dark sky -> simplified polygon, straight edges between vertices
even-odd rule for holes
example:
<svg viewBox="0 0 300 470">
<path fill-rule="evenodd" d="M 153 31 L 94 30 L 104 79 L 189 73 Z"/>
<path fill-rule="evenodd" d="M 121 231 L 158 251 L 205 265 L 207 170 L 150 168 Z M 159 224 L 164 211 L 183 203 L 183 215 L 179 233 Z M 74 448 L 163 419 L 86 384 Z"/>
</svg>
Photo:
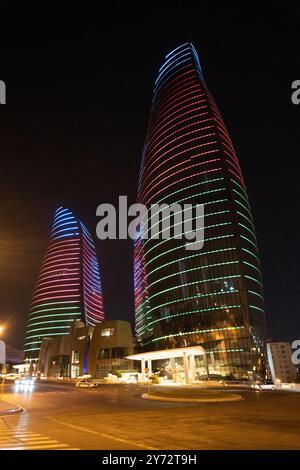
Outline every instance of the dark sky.
<svg viewBox="0 0 300 470">
<path fill-rule="evenodd" d="M 27 6 L 6 14 L 5 1 L 1 7 L 1 22 L 9 28 L 2 28 L 0 47 L 0 79 L 7 83 L 7 105 L 1 107 L 0 141 L 1 145 L 0 201 L 0 322 L 6 324 L 6 339 L 15 346 L 22 347 L 26 314 L 29 308 L 34 283 L 47 242 L 53 212 L 59 204 L 68 207 L 88 225 L 94 235 L 96 224 L 96 207 L 103 202 L 114 203 L 119 195 L 127 195 L 130 203 L 135 200 L 140 159 L 149 115 L 153 83 L 164 55 L 182 42 L 191 39 L 199 53 L 207 84 L 219 107 L 234 143 L 246 181 L 256 224 L 264 279 L 268 335 L 276 339 L 296 339 L 300 336 L 299 239 L 299 187 L 300 107 L 291 103 L 291 82 L 300 78 L 299 7 L 294 7 L 295 2 L 283 2 L 281 7 L 252 8 L 205 7 L 205 2 L 158 2 L 128 3 L 110 2 L 110 7 L 94 11 L 85 7 L 63 10 L 59 3 L 51 2 L 51 7 L 42 7 L 38 10 Z M 132 245 L 130 241 L 97 241 L 97 249 L 101 266 L 106 315 L 108 319 L 118 318 L 134 321 L 133 294 Z"/>
</svg>

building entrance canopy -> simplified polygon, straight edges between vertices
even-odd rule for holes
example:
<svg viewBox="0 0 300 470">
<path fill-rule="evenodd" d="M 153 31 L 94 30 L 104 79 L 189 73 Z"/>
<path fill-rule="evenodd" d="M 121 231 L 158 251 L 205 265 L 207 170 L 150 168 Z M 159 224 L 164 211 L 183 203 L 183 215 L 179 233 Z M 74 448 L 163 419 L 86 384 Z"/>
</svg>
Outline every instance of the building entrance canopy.
<svg viewBox="0 0 300 470">
<path fill-rule="evenodd" d="M 187 347 L 171 349 L 159 350 L 147 352 L 140 353 L 128 356 L 126 358 L 133 360 L 154 360 L 167 359 L 176 358 L 192 355 L 194 356 L 199 355 L 203 355 L 206 353 L 205 349 L 201 346 L 193 346 L 191 347 Z"/>
<path fill-rule="evenodd" d="M 206 353 L 205 349 L 201 346 L 191 346 L 193 347 L 188 347 L 169 349 L 152 351 L 135 354 L 127 356 L 127 359 L 141 361 L 141 367 L 142 377 L 145 378 L 145 366 L 147 360 L 147 369 L 150 376 L 152 372 L 152 360 L 157 360 L 170 359 L 170 362 L 173 363 L 175 358 L 183 358 L 185 377 L 186 384 L 190 380 L 188 379 L 195 380 L 195 362 L 194 357 L 199 355 L 203 355 L 206 359 Z"/>
</svg>

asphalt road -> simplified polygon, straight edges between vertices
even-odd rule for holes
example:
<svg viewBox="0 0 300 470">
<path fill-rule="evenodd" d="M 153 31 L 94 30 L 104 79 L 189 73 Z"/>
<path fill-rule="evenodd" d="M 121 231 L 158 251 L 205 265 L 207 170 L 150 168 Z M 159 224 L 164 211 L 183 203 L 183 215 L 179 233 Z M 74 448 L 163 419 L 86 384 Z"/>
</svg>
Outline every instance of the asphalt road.
<svg viewBox="0 0 300 470">
<path fill-rule="evenodd" d="M 146 391 L 148 387 L 133 385 L 105 385 L 98 389 L 76 389 L 74 385 L 52 384 L 41 383 L 36 385 L 32 393 L 15 392 L 13 387 L 5 387 L 4 400 L 20 405 L 26 409 L 20 415 L 0 417 L 0 449 L 102 449 L 106 450 L 163 449 L 300 449 L 300 393 L 263 391 L 239 391 L 244 400 L 231 403 L 197 404 L 170 403 L 148 401 L 141 398 L 141 394 Z"/>
</svg>

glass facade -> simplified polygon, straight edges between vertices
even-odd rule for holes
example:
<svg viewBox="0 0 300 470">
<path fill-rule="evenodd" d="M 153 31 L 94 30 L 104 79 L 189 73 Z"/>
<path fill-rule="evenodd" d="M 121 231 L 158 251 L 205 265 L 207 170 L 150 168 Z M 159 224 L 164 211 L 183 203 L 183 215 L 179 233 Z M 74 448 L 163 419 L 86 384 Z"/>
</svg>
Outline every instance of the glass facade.
<svg viewBox="0 0 300 470">
<path fill-rule="evenodd" d="M 77 319 L 81 320 L 88 326 L 93 326 L 104 319 L 102 295 L 99 268 L 94 243 L 89 232 L 83 223 L 75 217 L 73 213 L 68 209 L 61 207 L 55 211 L 49 245 L 44 258 L 36 284 L 31 307 L 27 322 L 25 341 L 25 359 L 31 359 L 38 358 L 43 337 L 50 337 L 67 334 L 72 322 Z"/>
<path fill-rule="evenodd" d="M 151 204 L 205 204 L 205 241 L 202 250 L 189 251 L 185 249 L 185 241 L 172 238 L 166 240 L 149 238 L 145 240 L 137 239 L 135 246 L 135 292 L 136 332 L 140 349 L 144 351 L 198 345 L 204 346 L 207 353 L 207 368 L 211 376 L 229 376 L 240 379 L 264 375 L 265 350 L 264 341 L 264 307 L 261 272 L 254 225 L 244 180 L 236 154 L 224 123 L 216 105 L 205 84 L 197 53 L 191 43 L 185 43 L 169 53 L 160 69 L 155 83 L 153 101 L 141 166 L 138 193 L 138 202 L 144 204 L 149 211 Z"/>
</svg>

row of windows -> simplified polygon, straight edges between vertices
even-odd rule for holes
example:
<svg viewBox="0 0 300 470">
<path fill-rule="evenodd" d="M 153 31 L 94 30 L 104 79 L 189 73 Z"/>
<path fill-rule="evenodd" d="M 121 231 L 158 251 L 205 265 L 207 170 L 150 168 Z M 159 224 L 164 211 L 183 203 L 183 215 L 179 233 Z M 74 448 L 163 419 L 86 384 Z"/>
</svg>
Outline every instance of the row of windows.
<svg viewBox="0 0 300 470">
<path fill-rule="evenodd" d="M 125 348 L 119 347 L 115 347 L 117 348 L 103 348 L 98 351 L 97 358 L 99 360 L 103 360 L 114 359 L 123 358 L 125 355 Z"/>
</svg>

